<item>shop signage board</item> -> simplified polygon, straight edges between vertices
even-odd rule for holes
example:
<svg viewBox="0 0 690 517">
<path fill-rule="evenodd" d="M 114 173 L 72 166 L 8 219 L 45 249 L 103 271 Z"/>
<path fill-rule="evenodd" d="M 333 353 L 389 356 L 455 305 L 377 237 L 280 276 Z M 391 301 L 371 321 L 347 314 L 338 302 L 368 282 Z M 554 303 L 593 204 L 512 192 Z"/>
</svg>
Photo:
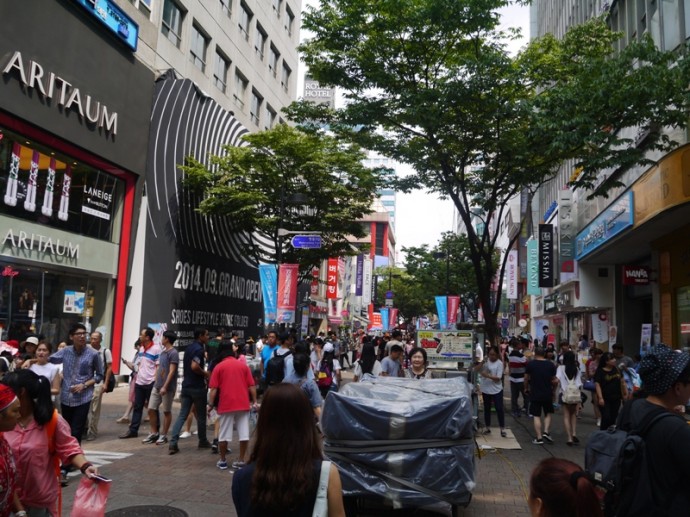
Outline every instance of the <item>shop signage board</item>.
<svg viewBox="0 0 690 517">
<path fill-rule="evenodd" d="M 553 241 L 553 225 L 549 224 L 540 224 L 539 227 L 539 287 L 552 287 L 554 280 L 554 264 Z"/>
<path fill-rule="evenodd" d="M 610 205 L 586 227 L 577 235 L 575 243 L 576 249 L 576 259 L 580 260 L 625 230 L 633 227 L 633 193 L 630 191 L 620 197 Z"/>
<path fill-rule="evenodd" d="M 133 51 L 137 51 L 137 45 L 139 29 L 138 25 L 126 14 L 117 5 L 113 0 L 73 0 L 84 8 L 86 13 L 102 26 L 118 40 L 122 42 Z"/>
<path fill-rule="evenodd" d="M 576 227 L 572 191 L 566 189 L 559 191 L 558 196 L 559 201 L 558 216 L 559 253 L 560 273 L 574 273 L 574 250 L 575 228 Z"/>
<path fill-rule="evenodd" d="M 468 365 L 473 360 L 474 352 L 474 341 L 475 335 L 473 331 L 455 330 L 419 330 L 417 333 L 417 346 L 424 349 L 427 353 L 427 357 L 430 363 L 439 362 L 462 362 Z"/>
<path fill-rule="evenodd" d="M 648 285 L 650 281 L 650 268 L 643 266 L 628 266 L 624 265 L 622 268 L 622 279 L 623 285 Z"/>
<path fill-rule="evenodd" d="M 537 240 L 533 239 L 527 242 L 527 294 L 537 296 L 541 295 L 541 290 L 539 286 L 539 249 Z"/>
</svg>

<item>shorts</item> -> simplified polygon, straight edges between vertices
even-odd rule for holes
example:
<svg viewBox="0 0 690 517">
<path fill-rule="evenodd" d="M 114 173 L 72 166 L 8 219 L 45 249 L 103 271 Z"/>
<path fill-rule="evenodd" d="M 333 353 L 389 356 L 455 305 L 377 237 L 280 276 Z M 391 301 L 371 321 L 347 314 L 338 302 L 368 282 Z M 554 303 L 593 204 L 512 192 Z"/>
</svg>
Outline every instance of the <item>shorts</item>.
<svg viewBox="0 0 690 517">
<path fill-rule="evenodd" d="M 171 412 L 175 392 L 174 388 L 173 390 L 168 389 L 165 395 L 161 396 L 160 392 L 158 388 L 153 388 L 150 397 L 148 405 L 148 409 L 153 410 L 158 410 L 160 406 L 164 413 L 168 413 Z"/>
<path fill-rule="evenodd" d="M 239 441 L 249 441 L 249 410 L 246 411 L 238 411 L 219 414 L 218 419 L 220 427 L 219 431 L 218 440 L 228 442 L 232 441 L 233 435 L 233 425 L 236 424 L 238 433 Z"/>
<path fill-rule="evenodd" d="M 530 400 L 529 407 L 529 414 L 538 417 L 544 414 L 544 416 L 554 413 L 554 409 L 552 400 L 544 401 L 540 401 Z"/>
</svg>

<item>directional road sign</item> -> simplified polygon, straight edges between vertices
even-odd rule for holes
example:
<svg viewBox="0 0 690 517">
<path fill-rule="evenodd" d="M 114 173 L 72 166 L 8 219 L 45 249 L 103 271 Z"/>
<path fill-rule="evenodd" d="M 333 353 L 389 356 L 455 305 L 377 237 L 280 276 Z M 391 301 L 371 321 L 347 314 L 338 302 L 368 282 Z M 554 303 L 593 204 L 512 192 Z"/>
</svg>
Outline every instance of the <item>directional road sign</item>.
<svg viewBox="0 0 690 517">
<path fill-rule="evenodd" d="M 294 235 L 291 240 L 291 244 L 294 248 L 305 249 L 317 249 L 321 247 L 321 235 Z"/>
</svg>

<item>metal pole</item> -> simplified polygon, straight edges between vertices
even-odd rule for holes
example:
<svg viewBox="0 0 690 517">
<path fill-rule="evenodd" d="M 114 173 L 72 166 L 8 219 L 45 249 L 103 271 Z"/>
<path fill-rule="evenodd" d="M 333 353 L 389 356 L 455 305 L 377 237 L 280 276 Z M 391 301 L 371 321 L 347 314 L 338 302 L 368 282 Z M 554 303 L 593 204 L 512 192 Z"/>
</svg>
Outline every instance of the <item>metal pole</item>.
<svg viewBox="0 0 690 517">
<path fill-rule="evenodd" d="M 446 293 L 447 297 L 450 293 L 449 286 L 450 264 L 450 255 L 447 249 L 446 254 Z"/>
</svg>

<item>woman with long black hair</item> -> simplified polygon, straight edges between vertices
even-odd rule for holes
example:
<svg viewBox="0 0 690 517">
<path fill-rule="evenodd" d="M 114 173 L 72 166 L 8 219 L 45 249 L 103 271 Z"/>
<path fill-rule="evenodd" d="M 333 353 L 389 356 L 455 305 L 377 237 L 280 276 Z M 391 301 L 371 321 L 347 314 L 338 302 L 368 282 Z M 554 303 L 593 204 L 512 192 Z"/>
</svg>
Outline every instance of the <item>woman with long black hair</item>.
<svg viewBox="0 0 690 517">
<path fill-rule="evenodd" d="M 576 430 L 577 420 L 577 413 L 581 403 L 581 399 L 574 403 L 568 401 L 565 396 L 568 386 L 574 384 L 579 393 L 582 387 L 582 382 L 578 365 L 577 357 L 573 351 L 568 351 L 563 354 L 563 364 L 558 366 L 556 376 L 559 382 L 562 395 L 564 425 L 567 435 L 567 445 L 571 446 L 579 443 Z"/>
<path fill-rule="evenodd" d="M 332 343 L 326 343 L 323 348 L 323 354 L 316 373 L 315 374 L 317 384 L 321 394 L 324 399 L 330 391 L 338 391 L 338 387 L 341 379 L 341 366 L 339 362 L 335 357 L 334 347 Z"/>
<path fill-rule="evenodd" d="M 382 367 L 380 362 L 377 358 L 376 349 L 372 343 L 365 343 L 362 347 L 361 355 L 359 359 L 355 361 L 353 370 L 355 382 L 362 380 L 363 376 L 367 374 L 376 377 L 380 375 L 382 371 Z"/>
<path fill-rule="evenodd" d="M 314 422 L 313 410 L 306 395 L 298 386 L 287 383 L 280 383 L 273 386 L 266 392 L 259 413 L 253 446 L 248 464 L 234 473 L 232 488 L 233 501 L 239 517 L 271 516 L 278 515 L 285 517 L 309 517 L 316 514 L 332 517 L 344 517 L 341 480 L 336 467 L 323 460 L 320 437 Z M 316 497 L 320 486 L 327 487 L 321 497 Z M 315 505 L 325 504 L 321 511 L 314 511 Z"/>
<path fill-rule="evenodd" d="M 19 475 L 17 482 L 19 499 L 30 515 L 59 515 L 59 474 L 58 461 L 65 465 L 71 465 L 77 468 L 87 477 L 97 474 L 97 470 L 86 458 L 77 440 L 72 436 L 69 424 L 55 411 L 51 398 L 51 386 L 49 380 L 28 369 L 8 373 L 1 382 L 10 387 L 16 394 L 20 403 L 20 417 L 14 429 L 4 434 L 12 450 Z"/>
<path fill-rule="evenodd" d="M 598 367 L 594 377 L 598 402 L 601 409 L 601 419 L 600 430 L 606 430 L 616 423 L 617 417 L 623 400 L 627 399 L 627 388 L 622 374 L 616 365 L 616 358 L 611 352 L 604 352 L 600 358 Z"/>
</svg>

